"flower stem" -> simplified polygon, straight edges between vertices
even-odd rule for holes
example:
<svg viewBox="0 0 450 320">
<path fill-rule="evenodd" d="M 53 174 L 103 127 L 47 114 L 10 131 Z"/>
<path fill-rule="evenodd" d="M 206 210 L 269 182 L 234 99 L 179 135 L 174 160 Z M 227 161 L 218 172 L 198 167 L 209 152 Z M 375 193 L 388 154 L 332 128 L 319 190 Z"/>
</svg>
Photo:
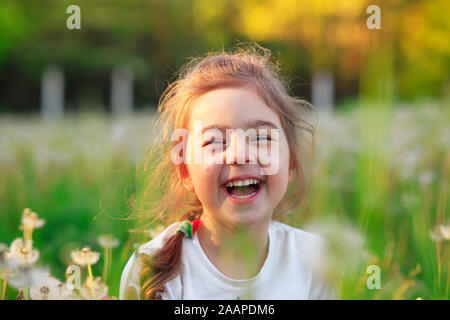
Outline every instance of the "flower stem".
<svg viewBox="0 0 450 320">
<path fill-rule="evenodd" d="M 26 300 L 30 300 L 29 297 L 29 287 L 25 287 L 24 292 L 24 299 Z"/>
<path fill-rule="evenodd" d="M 29 251 L 33 250 L 32 249 L 32 238 L 33 228 L 24 228 L 24 236 L 25 248 Z"/>
<path fill-rule="evenodd" d="M 448 300 L 449 296 L 449 292 L 450 276 L 450 270 L 447 270 L 447 276 L 446 291 L 446 297 Z"/>
<path fill-rule="evenodd" d="M 440 241 L 436 242 L 436 253 L 437 259 L 438 277 L 437 279 L 438 283 L 438 289 L 440 289 L 441 285 L 441 262 L 440 255 L 441 257 L 440 250 Z"/>
<path fill-rule="evenodd" d="M 108 258 L 108 278 L 110 273 L 111 272 L 111 268 L 112 254 L 112 247 L 109 247 Z M 106 283 L 106 280 L 105 281 Z"/>
<path fill-rule="evenodd" d="M 105 247 L 104 250 L 104 260 L 103 277 L 103 281 L 107 282 L 106 281 L 108 272 L 108 247 Z"/>
<path fill-rule="evenodd" d="M 3 278 L 3 284 L 2 293 L 1 300 L 4 300 L 5 298 L 7 283 L 7 278 Z"/>
<path fill-rule="evenodd" d="M 29 233 L 29 250 L 32 250 L 32 242 L 33 228 L 30 228 Z"/>
<path fill-rule="evenodd" d="M 90 285 L 92 285 L 94 281 L 92 271 L 91 266 L 89 263 L 87 264 L 89 277 Z"/>
</svg>

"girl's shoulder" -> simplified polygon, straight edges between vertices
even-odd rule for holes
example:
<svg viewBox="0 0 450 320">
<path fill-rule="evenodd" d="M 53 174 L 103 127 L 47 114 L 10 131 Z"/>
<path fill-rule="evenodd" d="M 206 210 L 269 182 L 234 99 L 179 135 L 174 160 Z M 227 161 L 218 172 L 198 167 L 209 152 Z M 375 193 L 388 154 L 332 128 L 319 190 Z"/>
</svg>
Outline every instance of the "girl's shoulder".
<svg viewBox="0 0 450 320">
<path fill-rule="evenodd" d="M 162 247 L 164 240 L 170 237 L 174 234 L 179 223 L 180 222 L 175 222 L 167 227 L 159 234 L 156 237 L 149 241 L 139 246 L 136 251 L 137 255 L 143 254 L 150 255 L 151 255 L 156 251 Z"/>
<path fill-rule="evenodd" d="M 271 226 L 272 230 L 272 234 L 276 240 L 277 252 L 287 252 L 291 254 L 281 254 L 281 259 L 285 265 L 294 266 L 293 270 L 309 270 L 313 285 L 310 289 L 310 299 L 334 299 L 332 288 L 333 284 L 327 282 L 326 275 L 327 266 L 329 266 L 331 250 L 330 242 L 323 237 L 315 233 L 290 226 L 280 222 L 272 221 Z"/>
<path fill-rule="evenodd" d="M 304 247 L 313 245 L 318 246 L 328 247 L 330 243 L 326 239 L 319 235 L 299 228 L 294 227 L 278 221 L 272 220 L 270 226 L 270 227 L 275 238 L 285 242 Z"/>
<path fill-rule="evenodd" d="M 155 252 L 162 247 L 164 240 L 175 233 L 178 223 L 174 223 L 165 229 L 157 236 L 153 239 L 139 246 L 133 253 L 126 264 L 122 272 L 120 284 L 120 291 L 119 295 L 120 299 L 139 299 L 140 289 L 140 276 L 141 264 L 140 257 L 142 254 L 150 256 Z"/>
</svg>

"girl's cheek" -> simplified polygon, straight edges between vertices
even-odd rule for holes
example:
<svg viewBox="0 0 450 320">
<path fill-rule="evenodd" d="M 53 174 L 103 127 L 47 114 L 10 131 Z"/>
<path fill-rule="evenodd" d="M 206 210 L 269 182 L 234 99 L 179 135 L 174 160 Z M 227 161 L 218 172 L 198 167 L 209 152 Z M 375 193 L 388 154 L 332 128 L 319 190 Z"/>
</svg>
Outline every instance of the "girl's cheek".
<svg viewBox="0 0 450 320">
<path fill-rule="evenodd" d="M 216 164 L 210 164 L 204 163 L 199 165 L 201 172 L 201 177 L 202 175 L 204 181 L 207 185 L 207 187 L 211 187 L 215 185 L 218 185 L 220 169 L 220 165 Z"/>
<path fill-rule="evenodd" d="M 273 174 L 272 178 L 273 184 L 271 184 L 280 190 L 283 190 L 286 185 L 287 187 L 289 176 L 289 160 L 290 156 L 288 148 L 287 143 L 284 145 L 282 145 L 278 153 L 278 169 L 275 174 Z"/>
</svg>

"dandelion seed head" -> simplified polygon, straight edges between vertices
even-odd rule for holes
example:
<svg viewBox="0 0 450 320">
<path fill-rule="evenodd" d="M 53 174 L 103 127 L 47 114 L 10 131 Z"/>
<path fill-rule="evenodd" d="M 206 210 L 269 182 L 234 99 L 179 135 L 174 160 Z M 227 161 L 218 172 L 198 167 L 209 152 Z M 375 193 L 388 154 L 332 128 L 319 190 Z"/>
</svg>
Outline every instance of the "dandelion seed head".
<svg viewBox="0 0 450 320">
<path fill-rule="evenodd" d="M 115 238 L 111 235 L 109 234 L 105 234 L 107 235 L 101 235 L 98 239 L 99 244 L 104 248 L 114 248 L 118 246 L 119 244 L 119 240 Z"/>
<path fill-rule="evenodd" d="M 62 283 L 57 279 L 49 275 L 46 280 L 39 284 L 33 285 L 30 289 L 30 298 L 33 300 L 71 300 L 80 299 L 73 290 L 69 289 L 66 285 Z"/>
<path fill-rule="evenodd" d="M 28 208 L 25 208 L 22 215 L 20 229 L 25 230 L 30 230 L 42 227 L 44 225 L 45 221 L 45 220 L 39 218 L 38 214 L 32 211 Z"/>
<path fill-rule="evenodd" d="M 97 252 L 91 251 L 90 247 L 84 247 L 83 249 L 79 250 L 75 250 L 71 252 L 71 257 L 74 263 L 79 265 L 82 266 L 89 265 L 87 264 L 92 265 L 98 262 L 100 254 Z"/>
<path fill-rule="evenodd" d="M 42 286 L 40 290 L 40 292 L 44 294 L 48 294 L 49 290 L 49 287 L 47 286 Z"/>
<path fill-rule="evenodd" d="M 0 243 L 0 268 L 1 270 L 1 266 L 7 261 L 9 253 L 8 251 L 8 247 L 4 243 Z"/>
<path fill-rule="evenodd" d="M 38 260 L 39 256 L 39 251 L 34 249 L 32 250 L 28 250 L 24 245 L 22 238 L 16 238 L 11 244 L 9 251 L 12 258 L 23 264 L 32 264 L 36 262 Z"/>
<path fill-rule="evenodd" d="M 440 233 L 443 239 L 448 240 L 450 240 L 450 225 L 441 225 L 440 228 Z"/>
<path fill-rule="evenodd" d="M 12 275 L 15 268 L 20 265 L 20 262 L 11 255 L 7 246 L 4 243 L 0 244 L 0 278 L 8 278 Z"/>
<path fill-rule="evenodd" d="M 442 227 L 441 225 L 437 225 L 439 226 L 435 226 L 432 230 L 429 231 L 429 235 L 431 239 L 435 242 L 440 242 L 445 239 L 444 235 L 442 233 Z"/>
<path fill-rule="evenodd" d="M 50 275 L 47 269 L 26 265 L 27 266 L 20 266 L 19 268 L 15 269 L 13 275 L 9 279 L 9 283 L 12 287 L 17 288 L 22 288 L 31 287 L 42 283 L 46 281 Z"/>
<path fill-rule="evenodd" d="M 101 277 L 96 277 L 94 281 L 92 282 L 86 281 L 86 283 L 81 287 L 80 291 L 80 295 L 82 299 L 89 300 L 97 300 L 104 299 L 108 294 L 108 287 L 101 281 Z"/>
</svg>

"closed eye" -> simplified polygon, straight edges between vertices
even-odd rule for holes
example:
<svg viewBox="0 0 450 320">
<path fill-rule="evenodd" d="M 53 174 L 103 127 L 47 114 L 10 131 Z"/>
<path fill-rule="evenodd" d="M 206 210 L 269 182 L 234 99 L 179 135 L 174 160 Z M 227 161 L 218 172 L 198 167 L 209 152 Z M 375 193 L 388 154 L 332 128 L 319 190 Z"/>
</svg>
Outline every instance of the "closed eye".
<svg viewBox="0 0 450 320">
<path fill-rule="evenodd" d="M 272 140 L 270 136 L 258 136 L 256 139 L 257 141 L 262 140 L 267 140 L 271 141 Z"/>
<path fill-rule="evenodd" d="M 213 138 L 212 139 L 207 141 L 203 143 L 202 147 L 205 147 L 211 144 L 212 143 L 225 143 L 225 142 L 221 140 L 217 140 Z M 259 141 L 263 140 L 270 141 L 273 139 L 269 136 L 258 136 L 252 140 L 255 141 Z"/>
<path fill-rule="evenodd" d="M 212 143 L 224 143 L 223 141 L 214 139 L 212 139 L 210 140 L 205 142 L 202 146 L 202 147 L 206 147 L 208 145 Z"/>
</svg>

